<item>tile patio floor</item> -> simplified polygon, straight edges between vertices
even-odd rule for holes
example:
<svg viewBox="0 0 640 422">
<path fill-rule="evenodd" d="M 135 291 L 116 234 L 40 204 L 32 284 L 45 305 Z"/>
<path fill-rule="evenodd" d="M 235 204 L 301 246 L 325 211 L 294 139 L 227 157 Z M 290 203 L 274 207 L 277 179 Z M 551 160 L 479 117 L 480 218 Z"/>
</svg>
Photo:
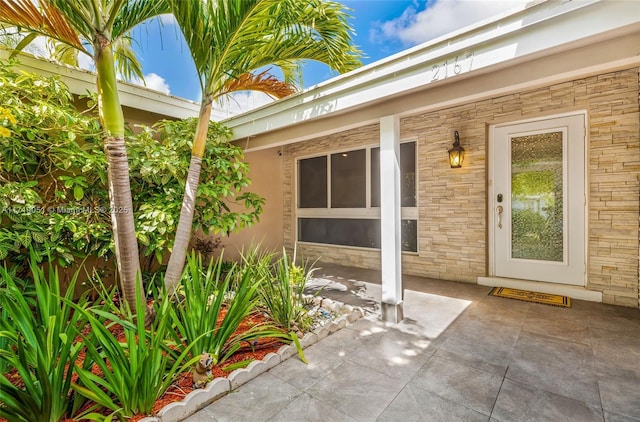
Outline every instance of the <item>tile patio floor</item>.
<svg viewBox="0 0 640 422">
<path fill-rule="evenodd" d="M 200 411 L 185 421 L 458 421 L 640 421 L 640 310 L 576 301 L 570 309 L 561 308 L 487 296 L 490 287 L 405 276 L 405 319 L 402 323 L 388 326 L 377 320 L 380 272 L 325 264 L 316 274 L 311 288 L 325 286 L 322 295 L 363 307 L 367 310 L 367 317 L 306 349 L 307 365 L 293 357 Z"/>
</svg>

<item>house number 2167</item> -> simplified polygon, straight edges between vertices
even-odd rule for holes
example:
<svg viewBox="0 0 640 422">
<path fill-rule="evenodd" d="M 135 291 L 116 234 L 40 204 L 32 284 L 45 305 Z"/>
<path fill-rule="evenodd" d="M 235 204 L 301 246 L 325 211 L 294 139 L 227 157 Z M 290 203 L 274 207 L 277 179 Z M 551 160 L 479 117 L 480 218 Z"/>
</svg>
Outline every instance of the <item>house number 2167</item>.
<svg viewBox="0 0 640 422">
<path fill-rule="evenodd" d="M 448 60 L 441 63 L 435 64 L 432 67 L 432 77 L 431 81 L 435 81 L 447 78 L 452 75 L 457 75 L 471 70 L 472 67 L 474 52 L 467 53 L 461 60 L 460 56 L 456 56 L 452 61 Z"/>
</svg>

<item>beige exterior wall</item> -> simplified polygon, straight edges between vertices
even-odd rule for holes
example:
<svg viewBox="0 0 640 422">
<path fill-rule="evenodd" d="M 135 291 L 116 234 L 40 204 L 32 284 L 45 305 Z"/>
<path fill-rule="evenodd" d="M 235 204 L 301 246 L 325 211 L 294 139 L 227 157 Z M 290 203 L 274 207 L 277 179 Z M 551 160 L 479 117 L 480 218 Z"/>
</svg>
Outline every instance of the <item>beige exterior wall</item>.
<svg viewBox="0 0 640 422">
<path fill-rule="evenodd" d="M 638 268 L 639 246 L 640 145 L 639 80 L 637 68 L 614 72 L 484 100 L 464 105 L 407 116 L 401 119 L 401 139 L 417 139 L 419 226 L 418 254 L 403 254 L 403 271 L 409 274 L 475 283 L 478 276 L 487 276 L 487 150 L 488 128 L 490 124 L 514 121 L 571 111 L 586 110 L 588 122 L 588 276 L 588 288 L 603 292 L 603 301 L 638 308 L 639 289 Z M 283 213 L 284 245 L 292 248 L 295 238 L 295 161 L 298 157 L 324 153 L 338 148 L 345 149 L 375 144 L 379 139 L 377 123 L 344 132 L 283 147 Z M 380 268 L 380 251 L 345 247 L 310 245 L 298 245 L 298 250 L 311 259 L 319 257 L 326 261 L 362 267 Z M 451 146 L 455 129 L 459 131 L 466 154 L 463 169 L 450 169 L 446 152 Z"/>
<path fill-rule="evenodd" d="M 249 176 L 252 182 L 247 189 L 266 198 L 260 221 L 251 227 L 242 230 L 237 233 L 232 233 L 229 237 L 223 236 L 221 240 L 225 259 L 238 259 L 240 250 L 248 248 L 252 244 L 261 244 L 263 250 L 269 250 L 280 251 L 283 246 L 283 190 L 279 187 L 283 185 L 282 176 L 282 159 L 280 147 L 253 152 L 245 152 L 245 161 L 249 164 L 250 170 Z"/>
</svg>

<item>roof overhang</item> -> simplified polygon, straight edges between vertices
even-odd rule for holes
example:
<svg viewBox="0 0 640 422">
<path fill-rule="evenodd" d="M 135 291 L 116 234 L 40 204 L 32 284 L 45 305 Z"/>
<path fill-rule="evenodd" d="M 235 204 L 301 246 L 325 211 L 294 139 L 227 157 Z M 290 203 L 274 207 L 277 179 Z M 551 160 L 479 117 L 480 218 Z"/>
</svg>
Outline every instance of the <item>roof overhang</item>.
<svg viewBox="0 0 640 422">
<path fill-rule="evenodd" d="M 180 119 L 198 116 L 200 105 L 194 102 L 148 89 L 131 83 L 120 81 L 118 89 L 121 105 L 154 113 L 168 117 Z M 18 56 L 20 62 L 19 67 L 23 70 L 45 76 L 58 76 L 69 88 L 72 94 L 79 95 L 84 95 L 90 92 L 96 92 L 96 75 L 92 72 L 58 64 L 26 54 L 22 53 Z M 7 59 L 10 54 L 8 50 L 0 49 L 0 58 Z"/>
<path fill-rule="evenodd" d="M 234 139 L 249 150 L 261 149 L 312 138 L 373 122 L 385 115 L 396 114 L 403 115 L 507 93 L 517 90 L 618 68 L 640 65 L 640 6 L 637 2 L 588 0 L 566 2 L 548 1 L 536 3 L 418 46 L 323 83 L 277 102 L 222 121 L 234 131 Z"/>
</svg>

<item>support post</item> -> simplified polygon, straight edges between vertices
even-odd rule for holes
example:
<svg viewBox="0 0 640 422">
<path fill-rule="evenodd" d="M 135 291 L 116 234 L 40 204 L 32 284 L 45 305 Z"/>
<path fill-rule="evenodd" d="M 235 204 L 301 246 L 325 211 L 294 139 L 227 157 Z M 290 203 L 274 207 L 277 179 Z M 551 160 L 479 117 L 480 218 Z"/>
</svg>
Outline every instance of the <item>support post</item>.
<svg viewBox="0 0 640 422">
<path fill-rule="evenodd" d="M 400 168 L 400 150 L 399 119 L 397 115 L 381 117 L 380 122 L 380 141 L 381 231 L 381 258 L 382 292 L 381 302 L 382 320 L 388 322 L 397 323 L 403 319 L 403 298 L 401 252 L 401 199 Z"/>
</svg>

